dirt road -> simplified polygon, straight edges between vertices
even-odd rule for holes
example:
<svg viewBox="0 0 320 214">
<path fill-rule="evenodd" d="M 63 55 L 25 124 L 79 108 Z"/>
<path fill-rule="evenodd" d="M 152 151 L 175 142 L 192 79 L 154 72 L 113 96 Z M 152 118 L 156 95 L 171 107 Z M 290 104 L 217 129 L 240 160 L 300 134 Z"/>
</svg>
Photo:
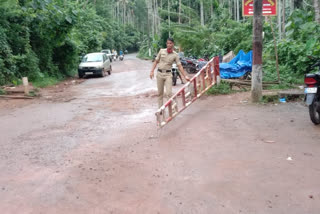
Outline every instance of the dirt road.
<svg viewBox="0 0 320 214">
<path fill-rule="evenodd" d="M 158 131 L 155 124 L 156 96 L 155 80 L 148 79 L 151 62 L 136 59 L 134 55 L 128 55 L 124 62 L 113 62 L 113 74 L 104 78 L 90 78 L 81 84 L 64 89 L 60 92 L 45 92 L 42 98 L 9 108 L 0 108 L 0 173 L 0 213 L 12 214 L 23 213 L 103 214 L 107 213 L 120 214 L 208 214 L 217 213 L 221 214 L 240 213 L 265 214 L 269 213 L 316 214 L 320 213 L 320 127 L 313 126 L 309 120 L 307 109 L 302 103 L 294 103 L 274 105 L 255 105 L 245 102 L 249 94 L 241 94 L 203 98 L 192 106 L 164 129 Z M 0 101 L 0 106 L 10 106 L 6 101 Z"/>
</svg>

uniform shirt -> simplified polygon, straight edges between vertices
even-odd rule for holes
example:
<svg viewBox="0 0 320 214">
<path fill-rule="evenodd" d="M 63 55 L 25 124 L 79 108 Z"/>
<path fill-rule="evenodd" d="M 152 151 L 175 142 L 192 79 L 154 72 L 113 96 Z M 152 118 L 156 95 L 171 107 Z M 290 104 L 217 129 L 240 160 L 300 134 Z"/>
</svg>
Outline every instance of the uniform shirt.
<svg viewBox="0 0 320 214">
<path fill-rule="evenodd" d="M 158 65 L 158 69 L 163 70 L 171 70 L 172 68 L 172 64 L 175 62 L 178 66 L 182 64 L 181 63 L 178 55 L 174 50 L 172 53 L 168 53 L 167 50 L 168 49 L 161 49 L 158 54 L 156 58 L 156 60 L 159 64 Z"/>
</svg>

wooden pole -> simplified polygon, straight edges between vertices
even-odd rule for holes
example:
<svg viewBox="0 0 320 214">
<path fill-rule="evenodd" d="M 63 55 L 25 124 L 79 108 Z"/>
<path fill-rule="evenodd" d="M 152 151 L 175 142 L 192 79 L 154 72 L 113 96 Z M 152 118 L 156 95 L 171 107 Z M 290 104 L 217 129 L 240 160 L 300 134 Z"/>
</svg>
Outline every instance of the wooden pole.
<svg viewBox="0 0 320 214">
<path fill-rule="evenodd" d="M 262 34 L 263 24 L 262 19 L 263 21 L 262 10 L 263 0 L 254 0 L 254 10 L 253 31 L 253 57 L 252 74 L 252 78 L 251 97 L 253 102 L 258 102 L 261 100 L 262 96 L 262 48 L 263 50 L 262 43 Z"/>
<path fill-rule="evenodd" d="M 268 17 L 268 21 L 269 20 L 273 36 L 274 44 L 274 45 L 276 60 L 276 68 L 278 79 L 278 83 L 282 82 L 281 81 L 280 78 L 279 69 L 279 65 L 278 56 L 277 45 L 276 38 L 272 22 L 272 19 Z"/>
<path fill-rule="evenodd" d="M 27 77 L 23 77 L 22 79 L 24 88 L 24 91 L 25 95 L 29 95 L 29 87 L 28 78 Z"/>
</svg>

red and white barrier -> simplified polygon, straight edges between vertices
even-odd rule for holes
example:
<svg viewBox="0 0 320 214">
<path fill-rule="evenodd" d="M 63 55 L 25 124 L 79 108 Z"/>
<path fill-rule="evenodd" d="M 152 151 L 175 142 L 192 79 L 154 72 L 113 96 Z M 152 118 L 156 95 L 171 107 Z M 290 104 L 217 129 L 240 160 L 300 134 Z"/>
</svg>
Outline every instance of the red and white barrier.
<svg viewBox="0 0 320 214">
<path fill-rule="evenodd" d="M 157 122 L 160 127 L 162 127 L 169 123 L 169 122 L 188 107 L 200 97 L 214 85 L 220 81 L 219 57 L 214 57 L 193 77 L 190 81 L 173 96 L 156 112 Z"/>
</svg>

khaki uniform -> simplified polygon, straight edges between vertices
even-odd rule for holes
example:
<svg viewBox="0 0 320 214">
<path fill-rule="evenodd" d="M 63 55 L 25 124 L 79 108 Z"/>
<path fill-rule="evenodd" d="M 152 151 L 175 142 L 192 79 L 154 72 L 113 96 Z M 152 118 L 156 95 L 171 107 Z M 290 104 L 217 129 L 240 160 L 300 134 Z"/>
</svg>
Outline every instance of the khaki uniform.
<svg viewBox="0 0 320 214">
<path fill-rule="evenodd" d="M 156 60 L 158 63 L 157 79 L 158 95 L 158 102 L 159 108 L 163 105 L 164 89 L 165 88 L 166 89 L 165 96 L 168 100 L 172 95 L 172 74 L 171 70 L 172 68 L 172 64 L 175 62 L 178 66 L 182 64 L 181 63 L 178 54 L 175 52 L 169 53 L 168 54 L 167 49 L 161 49 L 158 54 L 156 58 Z"/>
</svg>

